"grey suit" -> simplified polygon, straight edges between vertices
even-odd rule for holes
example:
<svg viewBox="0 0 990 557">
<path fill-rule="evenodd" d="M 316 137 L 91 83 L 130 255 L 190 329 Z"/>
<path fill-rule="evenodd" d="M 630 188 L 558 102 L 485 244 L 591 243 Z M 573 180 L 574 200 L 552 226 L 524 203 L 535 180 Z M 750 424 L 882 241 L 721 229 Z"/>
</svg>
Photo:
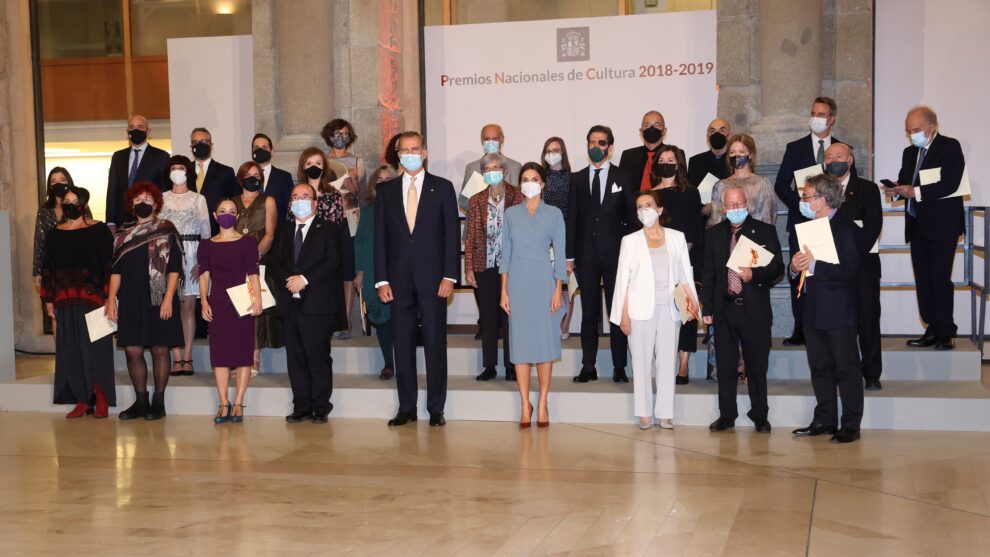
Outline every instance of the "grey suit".
<svg viewBox="0 0 990 557">
<path fill-rule="evenodd" d="M 519 177 L 521 170 L 521 163 L 502 154 L 505 163 L 504 180 L 510 184 L 517 187 L 519 186 Z M 461 193 L 474 172 L 482 173 L 480 162 L 480 158 L 467 164 L 465 168 L 462 181 Z M 468 212 L 469 202 L 469 198 L 460 193 L 458 194 L 458 204 L 465 214 Z"/>
</svg>

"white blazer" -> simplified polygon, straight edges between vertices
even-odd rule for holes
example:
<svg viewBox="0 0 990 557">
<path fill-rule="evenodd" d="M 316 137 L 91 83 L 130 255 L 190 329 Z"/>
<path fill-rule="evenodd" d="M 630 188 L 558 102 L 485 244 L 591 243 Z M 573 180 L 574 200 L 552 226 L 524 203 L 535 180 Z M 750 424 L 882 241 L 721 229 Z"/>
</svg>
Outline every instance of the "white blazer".
<svg viewBox="0 0 990 557">
<path fill-rule="evenodd" d="M 645 232 L 641 230 L 624 236 L 621 243 L 615 288 L 611 306 L 610 321 L 616 324 L 621 322 L 623 305 L 627 294 L 629 298 L 629 318 L 636 320 L 648 320 L 653 318 L 656 291 L 653 267 Z M 668 271 L 670 318 L 679 322 L 680 316 L 674 302 L 675 288 L 680 288 L 682 284 L 688 285 L 692 296 L 697 301 L 697 297 L 687 243 L 683 232 L 665 227 L 666 245 L 669 260 Z"/>
</svg>

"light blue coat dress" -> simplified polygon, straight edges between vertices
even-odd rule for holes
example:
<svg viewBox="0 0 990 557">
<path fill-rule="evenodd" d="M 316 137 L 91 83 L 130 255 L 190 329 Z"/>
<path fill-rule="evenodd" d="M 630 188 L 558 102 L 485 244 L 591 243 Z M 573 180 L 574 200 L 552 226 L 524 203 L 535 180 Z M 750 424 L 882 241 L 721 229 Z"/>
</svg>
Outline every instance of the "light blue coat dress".
<svg viewBox="0 0 990 557">
<path fill-rule="evenodd" d="M 505 210 L 503 221 L 500 273 L 507 274 L 507 289 L 510 304 L 509 331 L 513 364 L 532 364 L 552 361 L 561 358 L 560 324 L 565 312 L 563 306 L 554 315 L 549 311 L 556 280 L 566 281 L 565 240 L 565 225 L 561 211 L 541 201 L 532 217 L 523 203 Z M 555 254 L 555 260 L 551 261 L 551 246 Z"/>
</svg>

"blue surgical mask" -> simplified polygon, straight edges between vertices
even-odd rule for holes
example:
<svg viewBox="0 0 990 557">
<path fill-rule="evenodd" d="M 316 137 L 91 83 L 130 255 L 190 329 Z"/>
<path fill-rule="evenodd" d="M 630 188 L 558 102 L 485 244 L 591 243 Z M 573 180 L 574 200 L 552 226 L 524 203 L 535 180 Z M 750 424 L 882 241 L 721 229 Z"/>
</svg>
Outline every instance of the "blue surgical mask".
<svg viewBox="0 0 990 557">
<path fill-rule="evenodd" d="M 495 140 L 486 140 L 482 142 L 485 153 L 490 154 L 499 152 L 500 146 L 500 142 Z"/>
<path fill-rule="evenodd" d="M 503 179 L 503 173 L 500 169 L 495 171 L 490 171 L 484 172 L 483 176 L 485 183 L 491 186 L 495 186 L 502 183 Z"/>
<path fill-rule="evenodd" d="M 745 221 L 749 214 L 748 212 L 748 208 L 738 208 L 726 211 L 726 217 L 732 225 L 739 226 Z"/>
<path fill-rule="evenodd" d="M 910 134 L 910 140 L 912 144 L 916 147 L 920 148 L 924 147 L 928 140 L 927 136 L 925 134 L 923 130 Z"/>
<path fill-rule="evenodd" d="M 292 200 L 290 207 L 292 212 L 295 217 L 304 219 L 309 217 L 313 211 L 312 200 L 307 199 Z"/>
<path fill-rule="evenodd" d="M 407 171 L 415 172 L 422 168 L 423 158 L 421 154 L 400 154 L 400 163 Z"/>
<path fill-rule="evenodd" d="M 811 202 L 801 201 L 799 204 L 799 208 L 800 212 L 805 218 L 810 219 L 815 219 L 816 217 L 815 211 L 811 207 Z"/>
</svg>

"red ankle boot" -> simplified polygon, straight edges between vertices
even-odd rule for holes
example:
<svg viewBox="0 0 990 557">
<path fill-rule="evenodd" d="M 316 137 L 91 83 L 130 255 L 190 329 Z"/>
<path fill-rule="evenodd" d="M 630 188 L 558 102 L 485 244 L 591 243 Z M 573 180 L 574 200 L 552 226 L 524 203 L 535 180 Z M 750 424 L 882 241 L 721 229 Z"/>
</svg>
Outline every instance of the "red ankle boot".
<svg viewBox="0 0 990 557">
<path fill-rule="evenodd" d="M 89 408 L 88 404 L 81 403 L 77 403 L 74 409 L 66 415 L 67 419 L 79 418 L 85 416 Z"/>
<path fill-rule="evenodd" d="M 105 393 L 99 385 L 94 386 L 95 401 L 94 418 L 107 418 L 109 405 Z"/>
</svg>

